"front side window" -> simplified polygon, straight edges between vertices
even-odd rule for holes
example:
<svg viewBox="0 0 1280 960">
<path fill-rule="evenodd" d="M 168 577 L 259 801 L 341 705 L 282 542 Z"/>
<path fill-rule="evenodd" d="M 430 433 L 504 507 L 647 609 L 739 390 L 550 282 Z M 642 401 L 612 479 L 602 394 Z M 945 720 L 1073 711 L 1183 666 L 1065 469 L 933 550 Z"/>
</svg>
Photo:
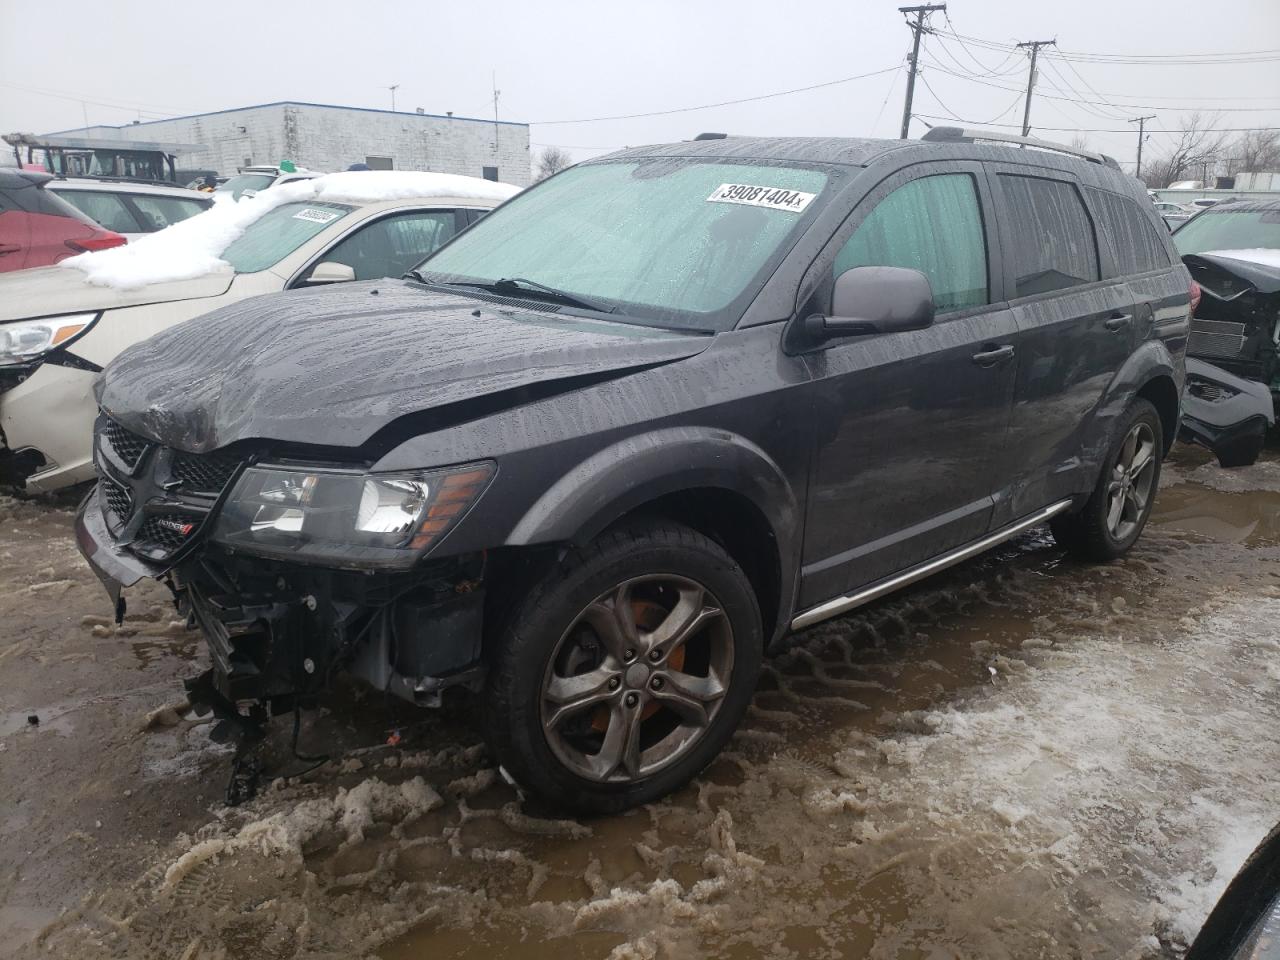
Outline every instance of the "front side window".
<svg viewBox="0 0 1280 960">
<path fill-rule="evenodd" d="M 1228 207 L 1207 210 L 1188 221 L 1173 234 L 1173 241 L 1180 255 L 1196 254 L 1220 250 L 1280 249 L 1280 209 L 1232 209 Z"/>
<path fill-rule="evenodd" d="M 724 330 L 736 323 L 749 296 L 758 289 L 819 207 L 828 176 L 822 170 L 755 162 L 707 162 L 686 158 L 655 158 L 650 160 L 601 162 L 576 166 L 514 197 L 428 259 L 419 269 L 434 282 L 491 282 L 520 277 L 614 307 L 619 320 L 693 329 Z"/>
<path fill-rule="evenodd" d="M 296 250 L 304 243 L 352 211 L 353 207 L 341 204 L 318 202 L 293 202 L 276 207 L 248 226 L 241 235 L 224 250 L 221 257 L 238 273 L 253 273 L 269 268 Z"/>
<path fill-rule="evenodd" d="M 139 231 L 139 225 L 119 195 L 105 192 L 68 190 L 58 192 L 58 195 L 105 228 L 120 233 L 135 233 Z"/>
<path fill-rule="evenodd" d="M 1092 222 L 1074 185 L 1061 181 L 1011 174 L 999 174 L 999 180 L 1009 209 L 1012 238 L 1011 256 L 1015 282 L 1014 297 L 1026 297 L 1094 282 L 1100 279 L 1096 241 Z"/>
<path fill-rule="evenodd" d="M 973 176 L 961 173 L 931 176 L 911 181 L 888 194 L 861 223 L 836 256 L 833 271 L 835 277 L 855 266 L 892 266 L 919 270 L 929 278 L 937 311 L 948 312 L 989 303 L 986 244 L 979 203 Z"/>
<path fill-rule="evenodd" d="M 154 232 L 204 211 L 208 206 L 197 201 L 154 195 L 133 194 L 129 197 L 141 216 L 145 229 L 149 232 Z"/>
<path fill-rule="evenodd" d="M 352 267 L 358 280 L 403 276 L 408 270 L 438 248 L 455 233 L 455 216 L 453 211 L 421 211 L 383 218 L 361 229 L 344 239 L 319 258 L 323 261 L 343 263 Z"/>
</svg>

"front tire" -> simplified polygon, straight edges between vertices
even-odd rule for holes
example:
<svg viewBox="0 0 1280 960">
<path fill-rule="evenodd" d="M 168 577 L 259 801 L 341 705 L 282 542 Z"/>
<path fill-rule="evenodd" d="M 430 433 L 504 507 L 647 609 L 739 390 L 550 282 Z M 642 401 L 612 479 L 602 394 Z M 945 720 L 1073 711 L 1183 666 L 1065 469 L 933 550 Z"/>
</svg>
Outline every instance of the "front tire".
<svg viewBox="0 0 1280 960">
<path fill-rule="evenodd" d="M 1109 451 L 1096 487 L 1083 508 L 1075 513 L 1055 518 L 1049 522 L 1055 540 L 1073 555 L 1085 560 L 1106 561 L 1118 558 L 1128 551 L 1138 539 L 1150 515 L 1158 487 L 1163 454 L 1162 423 L 1155 406 L 1144 398 L 1133 401 L 1118 425 L 1117 438 Z"/>
<path fill-rule="evenodd" d="M 753 695 L 763 650 L 763 632 L 757 599 L 742 569 L 717 543 L 687 527 L 662 522 L 614 529 L 558 563 L 516 603 L 496 648 L 484 695 L 485 740 L 503 768 L 528 792 L 555 809 L 590 815 L 612 814 L 656 799 L 683 786 L 715 758 L 736 728 Z"/>
</svg>

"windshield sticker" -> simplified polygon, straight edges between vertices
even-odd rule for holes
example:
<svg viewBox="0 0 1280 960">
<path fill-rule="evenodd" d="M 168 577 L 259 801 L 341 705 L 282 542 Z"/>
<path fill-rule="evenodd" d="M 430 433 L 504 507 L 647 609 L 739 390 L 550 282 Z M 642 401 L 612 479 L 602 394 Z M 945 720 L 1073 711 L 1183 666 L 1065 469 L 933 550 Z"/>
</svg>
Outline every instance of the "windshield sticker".
<svg viewBox="0 0 1280 960">
<path fill-rule="evenodd" d="M 817 194 L 787 189 L 743 184 L 722 184 L 707 198 L 707 202 L 734 203 L 763 207 L 797 213 L 803 211 Z"/>
<path fill-rule="evenodd" d="M 294 215 L 293 218 L 322 224 L 326 224 L 338 218 L 340 214 L 336 212 L 311 208 L 305 208 Z"/>
</svg>

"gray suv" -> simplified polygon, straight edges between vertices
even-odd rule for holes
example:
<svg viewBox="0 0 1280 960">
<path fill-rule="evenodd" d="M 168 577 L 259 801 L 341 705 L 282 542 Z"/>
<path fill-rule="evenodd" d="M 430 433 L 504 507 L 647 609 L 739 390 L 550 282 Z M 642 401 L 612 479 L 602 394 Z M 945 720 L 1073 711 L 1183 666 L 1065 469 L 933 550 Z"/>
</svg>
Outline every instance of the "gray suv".
<svg viewBox="0 0 1280 960">
<path fill-rule="evenodd" d="M 678 789 L 717 755 L 749 705 L 762 659 L 795 631 L 832 618 L 1045 522 L 1069 552 L 1100 561 L 1120 556 L 1139 538 L 1155 498 L 1162 459 L 1177 433 L 1193 284 L 1139 183 L 1106 157 L 954 129 L 935 129 L 922 141 L 724 138 L 632 149 L 573 167 L 514 197 L 403 277 L 254 298 L 178 326 L 126 351 L 99 378 L 95 455 L 100 481 L 78 514 L 79 545 L 114 597 L 144 576 L 163 578 L 209 643 L 214 668 L 189 686 L 194 696 L 243 728 L 318 697 L 342 669 L 408 701 L 432 707 L 453 687 L 481 696 L 486 737 L 497 761 L 520 786 L 561 809 L 615 812 Z"/>
</svg>

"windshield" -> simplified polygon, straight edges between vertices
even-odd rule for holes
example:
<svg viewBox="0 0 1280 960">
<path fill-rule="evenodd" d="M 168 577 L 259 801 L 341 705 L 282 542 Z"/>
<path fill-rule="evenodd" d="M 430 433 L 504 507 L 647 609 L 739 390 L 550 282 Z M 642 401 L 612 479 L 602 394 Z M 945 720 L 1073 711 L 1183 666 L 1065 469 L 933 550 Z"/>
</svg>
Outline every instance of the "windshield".
<svg viewBox="0 0 1280 960">
<path fill-rule="evenodd" d="M 1263 248 L 1280 249 L 1280 209 L 1259 210 L 1220 208 L 1211 208 L 1188 221 L 1172 235 L 1180 256 L 1220 250 L 1234 250 Z"/>
<path fill-rule="evenodd" d="M 270 187 L 276 178 L 273 174 L 241 174 L 230 178 L 216 188 L 215 192 L 230 192 L 233 198 L 239 200 L 246 190 L 259 191 Z"/>
<path fill-rule="evenodd" d="M 430 282 L 489 282 L 518 277 L 617 309 L 616 319 L 695 329 L 728 330 L 798 235 L 800 225 L 813 216 L 829 176 L 823 170 L 752 162 L 729 163 L 666 159 L 607 162 L 573 167 L 505 204 L 425 261 L 420 270 Z"/>
<path fill-rule="evenodd" d="M 307 241 L 354 209 L 347 205 L 319 202 L 294 202 L 275 207 L 247 227 L 242 234 L 223 251 L 221 258 L 230 264 L 236 273 L 251 273 L 269 268 L 296 250 Z"/>
</svg>

